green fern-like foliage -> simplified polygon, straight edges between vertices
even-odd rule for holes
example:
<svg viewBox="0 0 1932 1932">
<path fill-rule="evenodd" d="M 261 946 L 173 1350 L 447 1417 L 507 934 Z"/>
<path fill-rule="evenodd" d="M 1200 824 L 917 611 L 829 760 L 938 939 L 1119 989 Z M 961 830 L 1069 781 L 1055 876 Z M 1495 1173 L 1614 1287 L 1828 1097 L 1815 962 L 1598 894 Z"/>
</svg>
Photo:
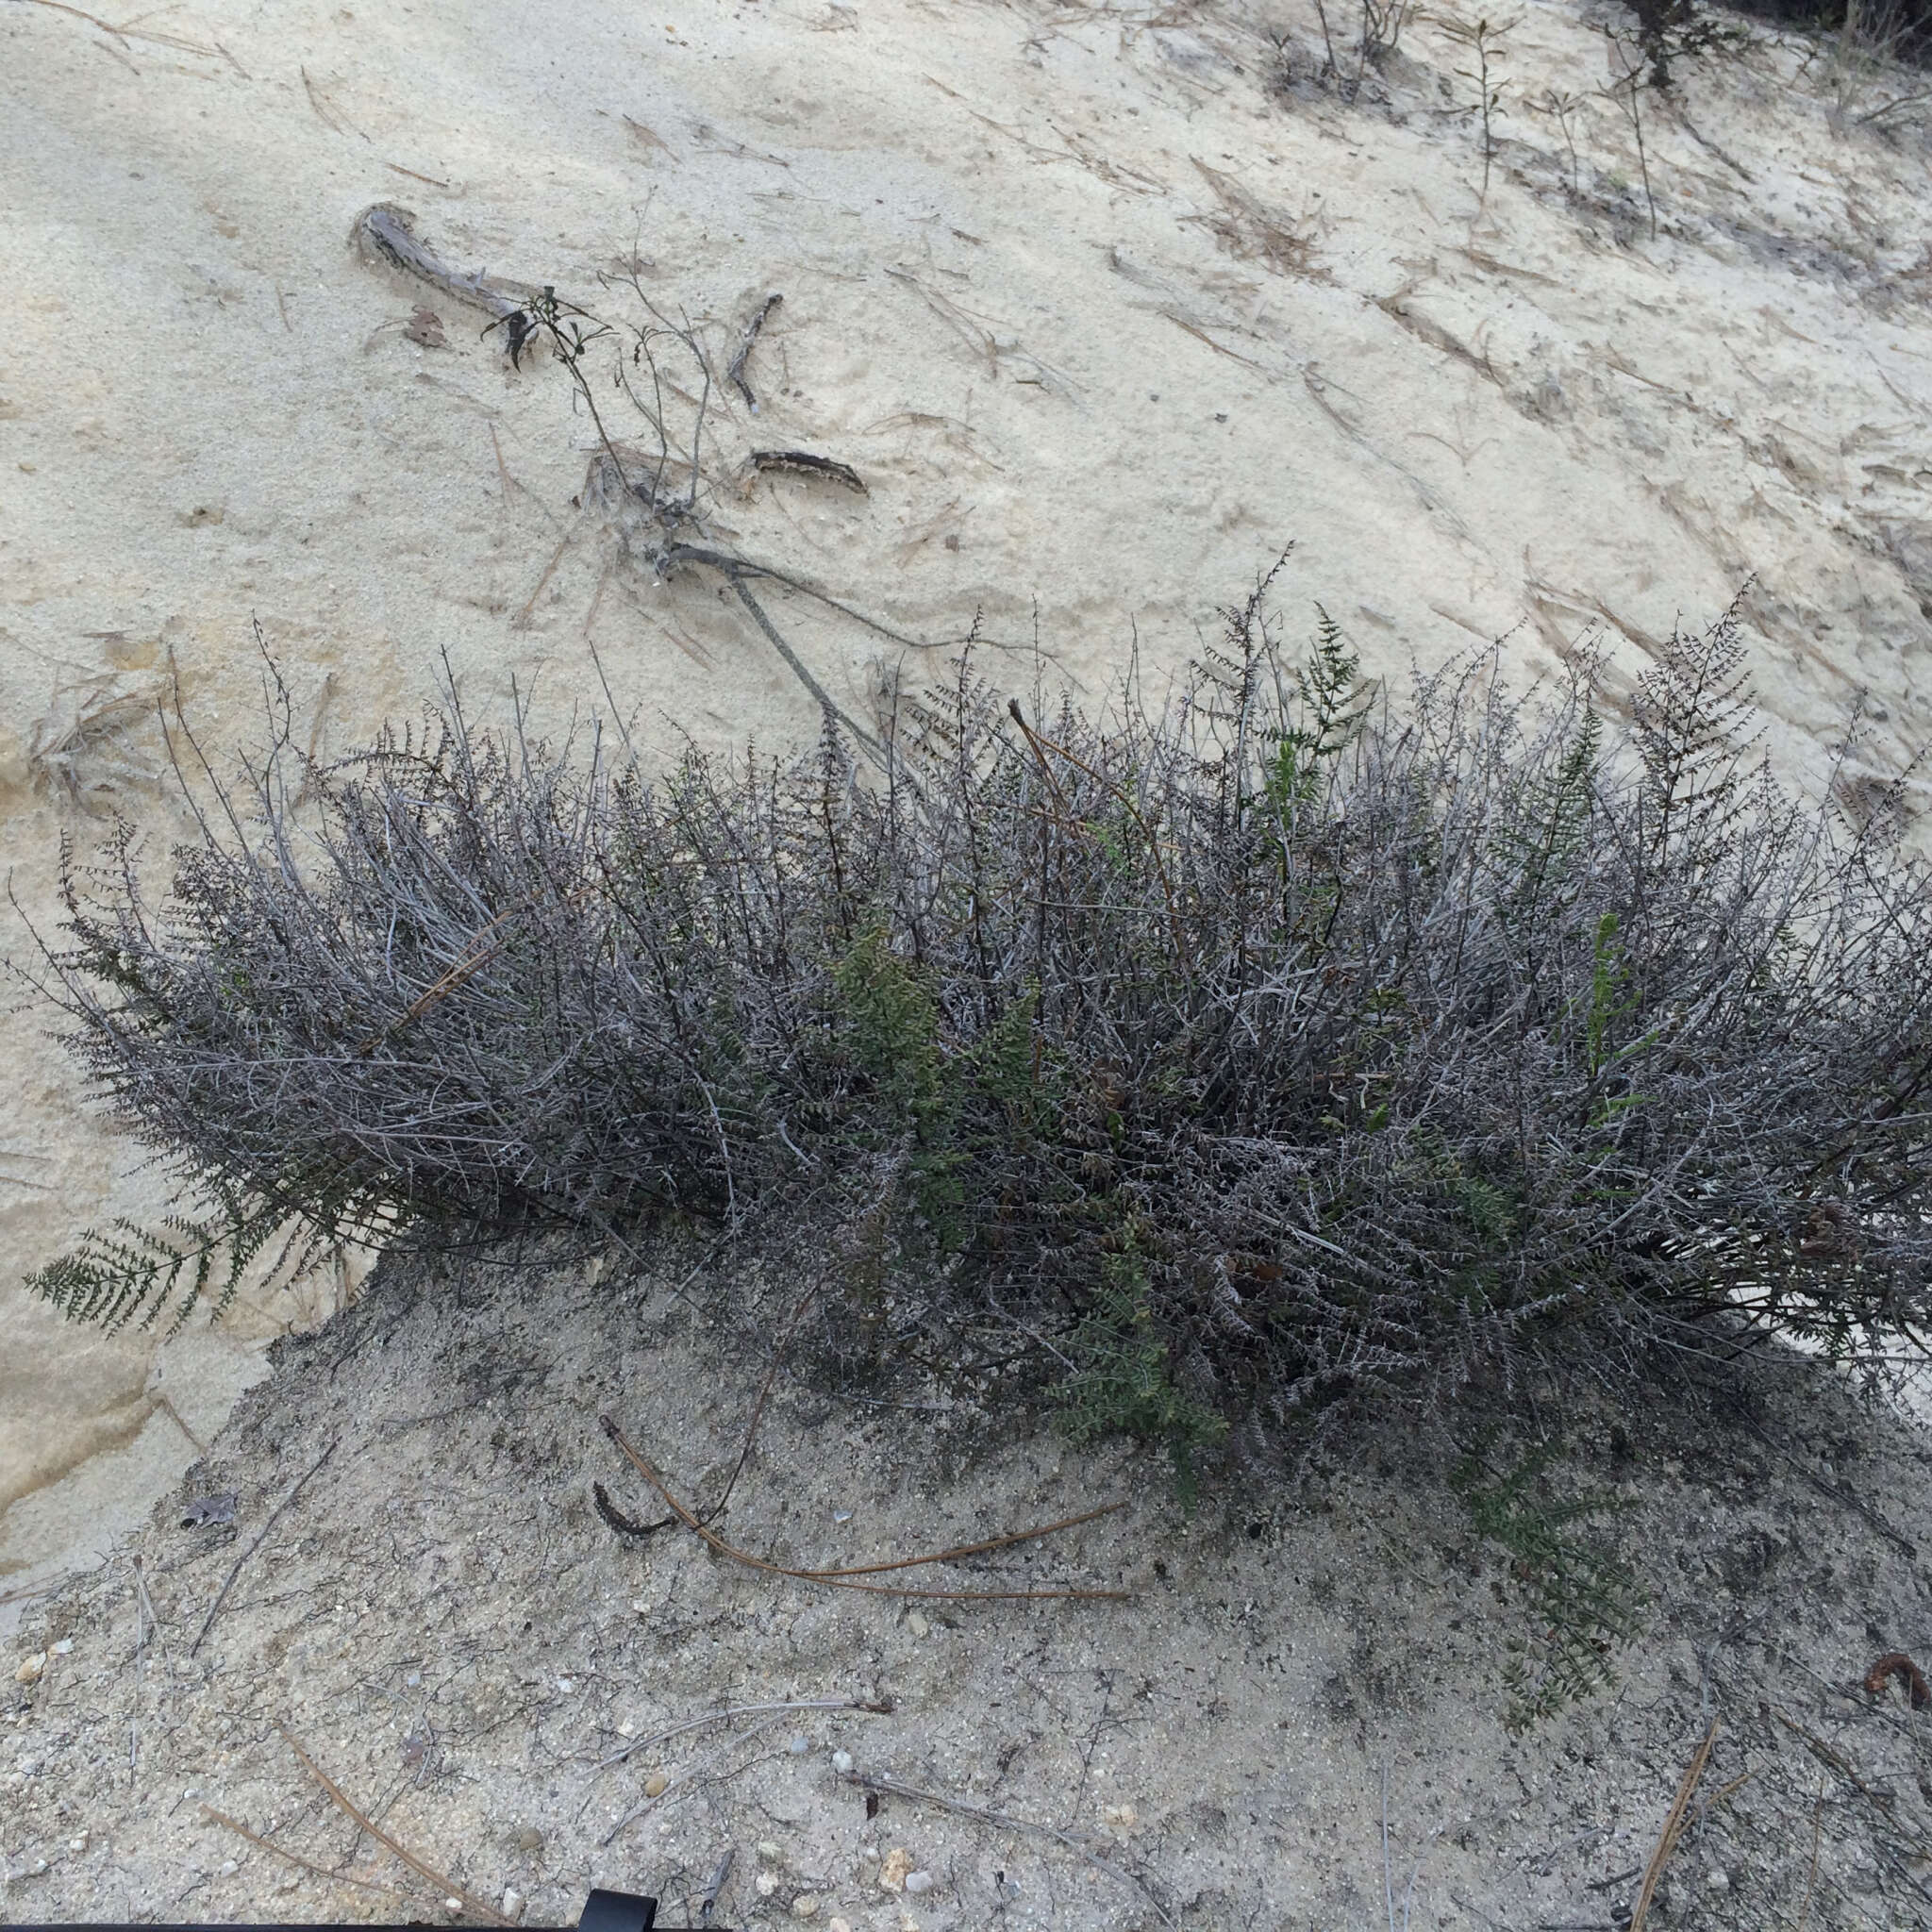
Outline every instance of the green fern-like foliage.
<svg viewBox="0 0 1932 1932">
<path fill-rule="evenodd" d="M 1531 1451 L 1500 1475 L 1478 1456 L 1467 1456 L 1451 1476 L 1477 1531 L 1509 1555 L 1511 1574 L 1528 1594 L 1531 1634 L 1507 1641 L 1502 1677 L 1507 1699 L 1503 1723 L 1517 1734 L 1612 1683 L 1612 1656 L 1638 1629 L 1642 1599 L 1634 1575 L 1616 1555 L 1582 1531 L 1583 1524 L 1617 1507 L 1616 1498 L 1595 1493 L 1562 1499 L 1551 1494 L 1544 1479 L 1550 1458 L 1546 1451 Z"/>
<path fill-rule="evenodd" d="M 1124 1431 L 1159 1443 L 1167 1450 L 1182 1502 L 1191 1507 L 1199 1492 L 1195 1455 L 1219 1443 L 1227 1433 L 1227 1419 L 1188 1394 L 1172 1377 L 1167 1348 L 1157 1331 L 1149 1301 L 1145 1268 L 1132 1250 L 1107 1259 L 1100 1294 L 1071 1338 L 1070 1352 L 1077 1366 L 1060 1391 L 1060 1425 L 1076 1443 Z"/>
<path fill-rule="evenodd" d="M 77 1247 L 25 1277 L 25 1286 L 70 1319 L 115 1330 L 137 1319 L 146 1328 L 172 1307 L 170 1333 L 177 1332 L 193 1309 L 212 1294 L 216 1315 L 225 1311 L 249 1271 L 263 1255 L 277 1249 L 269 1276 L 291 1286 L 342 1253 L 351 1239 L 340 1216 L 342 1203 L 323 1192 L 320 1205 L 331 1211 L 328 1224 L 291 1217 L 289 1210 L 218 1181 L 202 1185 L 203 1213 L 172 1212 L 154 1229 L 123 1218 L 85 1232 Z"/>
</svg>

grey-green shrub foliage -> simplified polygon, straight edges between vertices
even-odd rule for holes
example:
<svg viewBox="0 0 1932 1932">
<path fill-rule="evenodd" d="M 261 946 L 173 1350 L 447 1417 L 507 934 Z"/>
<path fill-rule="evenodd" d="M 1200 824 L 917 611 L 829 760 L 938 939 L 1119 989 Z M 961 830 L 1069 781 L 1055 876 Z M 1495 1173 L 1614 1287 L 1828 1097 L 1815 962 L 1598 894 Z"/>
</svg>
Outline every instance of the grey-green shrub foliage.
<svg viewBox="0 0 1932 1932">
<path fill-rule="evenodd" d="M 1250 1457 L 1375 1389 L 1441 1397 L 1517 1349 L 1622 1337 L 1630 1359 L 1717 1315 L 1874 1357 L 1927 1317 L 1926 1092 L 1932 941 L 1924 871 L 1899 851 L 1897 791 L 1859 825 L 1786 792 L 1754 752 L 1735 615 L 1673 641 L 1641 681 L 1627 724 L 1602 715 L 1589 661 L 1554 692 L 1512 693 L 1491 652 L 1415 680 L 1400 701 L 1364 687 L 1341 632 L 1325 620 L 1299 665 L 1276 646 L 1261 586 L 1168 703 L 1127 688 L 1105 713 L 1010 705 L 965 653 L 943 687 L 896 706 L 883 776 L 857 769 L 836 727 L 805 758 L 721 761 L 693 749 L 655 776 L 599 740 L 550 747 L 478 727 L 458 705 L 329 770 L 303 769 L 288 726 L 176 855 L 164 908 L 153 909 L 131 831 L 69 880 L 66 935 L 42 974 L 97 1093 L 173 1166 L 193 1217 L 172 1236 L 104 1231 L 34 1284 L 71 1312 L 118 1322 L 200 1291 L 206 1258 L 293 1215 L 308 1240 L 475 1248 L 542 1239 L 630 1250 L 667 1222 L 870 1259 L 824 1274 L 828 1324 L 850 1312 L 874 1364 L 912 1352 L 930 1367 L 1021 1353 L 1058 1382 L 1074 1427 L 1137 1426 L 1167 1438 L 1182 1467 L 1221 1442 Z M 298 775 L 319 816 L 289 805 Z"/>
</svg>

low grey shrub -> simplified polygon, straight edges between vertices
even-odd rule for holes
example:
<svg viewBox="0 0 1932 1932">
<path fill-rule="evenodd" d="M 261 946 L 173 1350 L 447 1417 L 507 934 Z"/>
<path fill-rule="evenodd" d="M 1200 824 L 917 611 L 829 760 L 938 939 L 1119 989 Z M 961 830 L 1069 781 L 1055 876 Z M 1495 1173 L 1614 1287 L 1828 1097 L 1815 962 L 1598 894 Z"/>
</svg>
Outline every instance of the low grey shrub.
<svg viewBox="0 0 1932 1932">
<path fill-rule="evenodd" d="M 1924 869 L 1903 849 L 1900 785 L 1850 820 L 1785 788 L 1757 747 L 1735 613 L 1669 642 L 1621 722 L 1600 702 L 1592 658 L 1554 691 L 1511 691 L 1493 650 L 1415 680 L 1401 700 L 1368 685 L 1327 618 L 1298 664 L 1276 642 L 1261 584 L 1167 701 L 1129 684 L 1104 712 L 1011 702 L 982 679 L 970 647 L 941 688 L 894 701 L 879 723 L 883 772 L 857 764 L 835 721 L 806 758 L 718 759 L 694 747 L 655 775 L 592 728 L 558 746 L 478 725 L 457 701 L 325 771 L 304 763 L 278 694 L 271 748 L 208 805 L 157 905 L 132 828 L 66 876 L 66 928 L 37 974 L 96 1093 L 173 1169 L 185 1208 L 172 1229 L 102 1229 L 32 1284 L 73 1314 L 113 1323 L 189 1305 L 287 1223 L 312 1247 L 360 1240 L 427 1250 L 644 1253 L 666 1229 L 820 1256 L 821 1331 L 855 1371 L 988 1374 L 1016 1359 L 1053 1385 L 1076 1432 L 1132 1426 L 1168 1441 L 1185 1475 L 1203 1453 L 1261 1459 L 1380 1391 L 1426 1405 L 1540 1351 L 1643 1376 L 1664 1348 L 1729 1349 L 1740 1332 L 1791 1334 L 1875 1369 L 1918 1341 L 1928 1318 L 1932 936 Z"/>
</svg>

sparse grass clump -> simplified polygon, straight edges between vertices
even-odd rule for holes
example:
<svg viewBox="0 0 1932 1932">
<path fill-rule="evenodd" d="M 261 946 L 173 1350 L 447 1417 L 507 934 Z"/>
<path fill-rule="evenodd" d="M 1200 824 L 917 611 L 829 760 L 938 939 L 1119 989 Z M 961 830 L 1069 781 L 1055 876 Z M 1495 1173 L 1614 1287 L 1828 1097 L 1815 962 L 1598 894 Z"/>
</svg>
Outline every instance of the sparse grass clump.
<svg viewBox="0 0 1932 1932">
<path fill-rule="evenodd" d="M 99 1235 L 35 1284 L 74 1312 L 118 1322 L 199 1290 L 206 1257 L 293 1218 L 302 1239 L 508 1253 L 560 1244 L 635 1255 L 656 1229 L 818 1256 L 822 1331 L 855 1373 L 985 1376 L 1019 1366 L 1054 1386 L 1075 1433 L 1127 1426 L 1165 1440 L 1185 1476 L 1208 1452 L 1266 1459 L 1293 1432 L 1380 1391 L 1439 1400 L 1527 1351 L 1576 1351 L 1640 1374 L 1657 1343 L 1703 1346 L 1714 1323 L 1805 1335 L 1840 1358 L 1880 1361 L 1928 1321 L 1932 934 L 1924 870 L 1900 851 L 1897 788 L 1857 826 L 1786 791 L 1754 750 L 1735 619 L 1674 641 L 1641 681 L 1627 725 L 1606 720 L 1589 661 L 1546 700 L 1511 693 L 1491 652 L 1418 680 L 1400 703 L 1368 685 L 1328 620 L 1299 664 L 1277 647 L 1260 589 L 1168 701 L 1127 688 L 1105 714 L 1008 702 L 963 654 L 943 688 L 895 702 L 877 723 L 882 770 L 859 766 L 834 722 L 808 758 L 720 760 L 694 749 L 656 775 L 600 738 L 553 747 L 479 727 L 457 704 L 325 771 L 302 759 L 286 726 L 177 853 L 165 905 L 152 901 L 131 827 L 92 865 L 69 864 L 66 935 L 43 976 L 96 1091 L 174 1169 L 189 1211 L 174 1236 Z"/>
</svg>

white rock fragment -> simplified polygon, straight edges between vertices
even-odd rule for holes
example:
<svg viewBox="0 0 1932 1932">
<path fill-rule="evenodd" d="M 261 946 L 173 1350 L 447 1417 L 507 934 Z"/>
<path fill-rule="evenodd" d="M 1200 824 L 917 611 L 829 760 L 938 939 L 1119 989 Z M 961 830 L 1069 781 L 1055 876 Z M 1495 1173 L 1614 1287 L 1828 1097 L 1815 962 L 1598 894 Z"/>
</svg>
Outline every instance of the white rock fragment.
<svg viewBox="0 0 1932 1932">
<path fill-rule="evenodd" d="M 234 1874 L 238 1868 L 237 1861 L 231 1858 L 223 1861 L 219 1868 L 219 1875 L 226 1876 Z"/>
<path fill-rule="evenodd" d="M 848 1774 L 854 1769 L 854 1760 L 850 1753 L 841 1749 L 832 1754 L 831 1761 L 834 1771 L 841 1774 Z"/>
<path fill-rule="evenodd" d="M 792 1755 L 801 1756 L 808 1755 L 810 1749 L 809 1740 L 802 1733 L 792 1735 L 789 1742 L 788 1748 Z"/>
<path fill-rule="evenodd" d="M 523 1895 L 514 1888 L 506 1888 L 502 1896 L 500 1908 L 503 1916 L 513 1921 L 520 1917 L 525 1902 Z"/>
<path fill-rule="evenodd" d="M 906 1620 L 907 1625 L 915 1639 L 923 1640 L 929 1634 L 930 1626 L 928 1620 L 923 1613 L 915 1610 L 908 1613 Z"/>
<path fill-rule="evenodd" d="M 809 1920 L 817 1915 L 819 1908 L 819 1900 L 814 1894 L 805 1893 L 792 1898 L 791 1908 L 792 1915 L 801 1920 Z"/>
<path fill-rule="evenodd" d="M 71 1654 L 74 1648 L 73 1639 L 62 1639 L 50 1646 L 51 1654 L 57 1656 L 66 1656 Z"/>
<path fill-rule="evenodd" d="M 826 1932 L 853 1932 L 851 1922 L 841 1916 L 835 1916 L 828 1922 Z"/>
<path fill-rule="evenodd" d="M 444 1899 L 444 1908 L 454 1913 L 461 1911 L 462 1902 L 458 1897 L 449 1896 Z"/>
<path fill-rule="evenodd" d="M 780 1881 L 777 1874 L 768 1872 L 764 1872 L 758 1874 L 755 1880 L 755 1889 L 760 1898 L 768 1899 L 774 1895 L 778 1889 Z"/>
<path fill-rule="evenodd" d="M 781 1847 L 776 1841 L 768 1840 L 758 1841 L 756 1845 L 756 1854 L 759 1860 L 766 1862 L 777 1862 L 782 1857 Z"/>
<path fill-rule="evenodd" d="M 930 1871 L 915 1870 L 907 1874 L 904 1881 L 904 1890 L 909 1894 L 920 1895 L 931 1890 L 937 1882 Z"/>
<path fill-rule="evenodd" d="M 569 1695 L 574 1693 L 575 1687 L 575 1683 L 571 1678 L 561 1677 L 557 1680 L 557 1690 L 560 1694 Z"/>
</svg>

